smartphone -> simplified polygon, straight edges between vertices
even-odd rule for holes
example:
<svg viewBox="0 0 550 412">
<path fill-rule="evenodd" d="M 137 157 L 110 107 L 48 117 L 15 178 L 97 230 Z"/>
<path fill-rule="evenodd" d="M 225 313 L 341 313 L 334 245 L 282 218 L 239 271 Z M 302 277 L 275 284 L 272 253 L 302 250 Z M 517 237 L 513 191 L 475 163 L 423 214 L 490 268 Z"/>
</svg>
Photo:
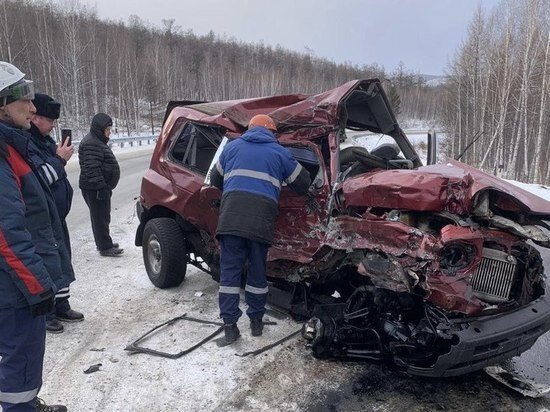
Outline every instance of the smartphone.
<svg viewBox="0 0 550 412">
<path fill-rule="evenodd" d="M 68 146 L 70 146 L 72 143 L 72 130 L 70 129 L 62 129 L 61 132 L 61 137 L 62 145 L 65 145 L 66 139 L 67 140 L 68 138 L 68 142 L 66 145 Z"/>
</svg>

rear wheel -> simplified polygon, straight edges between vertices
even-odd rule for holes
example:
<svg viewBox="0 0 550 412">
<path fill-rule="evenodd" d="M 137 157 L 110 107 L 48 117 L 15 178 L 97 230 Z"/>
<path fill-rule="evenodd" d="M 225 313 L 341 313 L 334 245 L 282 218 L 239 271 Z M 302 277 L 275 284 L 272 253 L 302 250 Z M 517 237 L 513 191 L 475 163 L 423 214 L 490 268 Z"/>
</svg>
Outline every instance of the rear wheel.
<svg viewBox="0 0 550 412">
<path fill-rule="evenodd" d="M 146 223 L 143 233 L 142 253 L 144 262 L 148 276 L 151 281 L 156 287 L 163 288 L 168 288 L 177 286 L 181 284 L 185 277 L 187 264 L 187 258 L 185 238 L 181 229 L 173 219 L 167 218 L 155 218 Z"/>
</svg>

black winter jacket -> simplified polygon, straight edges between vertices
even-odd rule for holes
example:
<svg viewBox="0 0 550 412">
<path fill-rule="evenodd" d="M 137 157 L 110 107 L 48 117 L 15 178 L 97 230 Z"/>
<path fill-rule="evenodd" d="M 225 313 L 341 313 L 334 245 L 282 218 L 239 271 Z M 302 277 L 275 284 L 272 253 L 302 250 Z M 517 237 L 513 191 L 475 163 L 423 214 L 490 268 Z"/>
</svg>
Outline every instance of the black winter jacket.
<svg viewBox="0 0 550 412">
<path fill-rule="evenodd" d="M 117 186 L 120 176 L 120 169 L 116 158 L 107 143 L 109 139 L 104 136 L 104 130 L 113 124 L 111 118 L 103 113 L 98 113 L 92 120 L 90 131 L 80 143 L 78 152 L 80 168 L 79 187 L 84 190 L 98 190 L 107 189 L 112 190 Z"/>
<path fill-rule="evenodd" d="M 67 177 L 65 169 L 66 161 L 56 154 L 57 146 L 52 137 L 48 136 L 43 136 L 37 127 L 31 123 L 31 130 L 30 128 L 31 138 L 29 144 L 29 154 L 31 159 L 35 166 L 49 184 L 60 217 L 63 221 L 70 211 L 73 195 L 73 189 Z"/>
</svg>

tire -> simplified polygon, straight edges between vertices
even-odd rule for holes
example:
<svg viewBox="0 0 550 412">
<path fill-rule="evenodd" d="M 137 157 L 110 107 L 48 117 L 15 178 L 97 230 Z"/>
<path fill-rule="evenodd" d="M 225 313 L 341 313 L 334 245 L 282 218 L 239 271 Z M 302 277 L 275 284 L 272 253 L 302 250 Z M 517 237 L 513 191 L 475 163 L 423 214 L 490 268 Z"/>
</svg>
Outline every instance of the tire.
<svg viewBox="0 0 550 412">
<path fill-rule="evenodd" d="M 162 289 L 179 286 L 183 281 L 185 277 L 187 264 L 187 256 L 185 238 L 181 229 L 173 219 L 169 218 L 155 218 L 146 223 L 143 233 L 142 253 L 144 262 L 149 279 L 155 286 Z"/>
</svg>

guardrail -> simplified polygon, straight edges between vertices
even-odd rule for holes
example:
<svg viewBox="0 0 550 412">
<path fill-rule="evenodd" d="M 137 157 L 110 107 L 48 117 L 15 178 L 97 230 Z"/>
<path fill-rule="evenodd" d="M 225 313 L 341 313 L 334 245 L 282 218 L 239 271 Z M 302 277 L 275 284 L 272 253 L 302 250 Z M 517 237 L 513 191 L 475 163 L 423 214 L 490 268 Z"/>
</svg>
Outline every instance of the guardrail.
<svg viewBox="0 0 550 412">
<path fill-rule="evenodd" d="M 157 142 L 158 136 L 154 135 L 148 135 L 146 136 L 134 136 L 118 138 L 113 138 L 109 140 L 108 144 L 111 148 L 114 144 L 120 147 L 124 147 L 128 143 L 132 148 L 136 144 L 141 147 L 145 141 L 147 145 Z M 76 150 L 77 149 L 81 141 L 74 141 L 73 144 Z"/>
<path fill-rule="evenodd" d="M 407 136 L 412 135 L 426 135 L 433 129 L 403 129 L 403 131 Z M 382 134 L 369 131 L 346 131 L 346 135 L 352 136 L 359 135 L 377 135 Z"/>
<path fill-rule="evenodd" d="M 158 136 L 156 135 L 148 135 L 146 136 L 132 136 L 128 137 L 114 138 L 110 139 L 108 144 L 111 148 L 114 144 L 120 147 L 124 147 L 126 143 L 133 147 L 136 142 L 138 146 L 142 146 L 144 141 L 148 145 L 152 143 L 156 143 Z M 425 130 L 413 129 L 404 130 L 406 135 L 420 135 L 418 134 L 426 135 L 430 131 L 427 129 Z M 358 135 L 364 135 L 377 134 L 375 133 L 366 131 L 358 132 L 351 131 L 347 133 L 351 136 Z M 74 141 L 73 144 L 76 150 L 80 142 L 80 141 Z"/>
</svg>

